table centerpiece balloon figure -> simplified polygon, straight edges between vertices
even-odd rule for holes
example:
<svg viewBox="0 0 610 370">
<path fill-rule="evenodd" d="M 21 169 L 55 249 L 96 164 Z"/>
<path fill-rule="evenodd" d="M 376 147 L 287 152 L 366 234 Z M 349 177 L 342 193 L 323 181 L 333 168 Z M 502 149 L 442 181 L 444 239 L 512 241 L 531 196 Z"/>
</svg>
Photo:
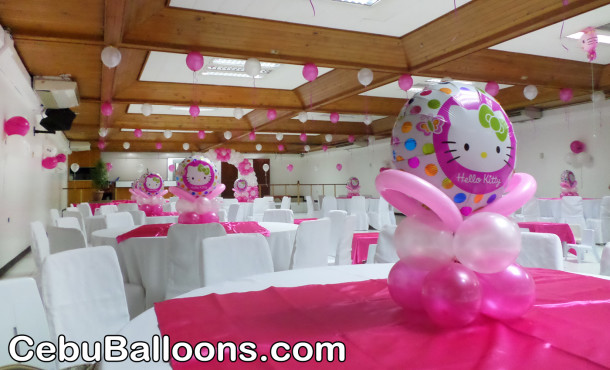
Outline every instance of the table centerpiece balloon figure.
<svg viewBox="0 0 610 370">
<path fill-rule="evenodd" d="M 569 170 L 565 170 L 561 175 L 560 181 L 560 185 L 561 189 L 560 197 L 569 196 L 578 196 L 578 190 L 577 186 L 578 184 L 576 180 L 573 172 Z"/>
<path fill-rule="evenodd" d="M 347 182 L 346 187 L 348 191 L 347 198 L 351 198 L 354 196 L 359 196 L 360 194 L 359 192 L 360 188 L 359 179 L 356 177 L 350 177 Z"/>
<path fill-rule="evenodd" d="M 189 224 L 199 224 L 219 221 L 218 214 L 219 204 L 215 197 L 222 193 L 225 189 L 225 185 L 219 182 L 218 173 L 212 161 L 201 155 L 193 155 L 184 159 L 177 167 L 175 173 L 177 186 L 168 188 L 172 193 L 180 198 L 176 204 L 176 209 L 179 213 L 178 223 Z"/>
<path fill-rule="evenodd" d="M 469 324 L 481 314 L 500 320 L 518 318 L 531 307 L 535 298 L 534 282 L 528 272 L 515 263 L 521 247 L 521 238 L 518 226 L 507 217 L 522 206 L 535 194 L 536 182 L 529 174 L 514 173 L 516 159 L 516 141 L 510 120 L 498 102 L 490 95 L 474 86 L 451 81 L 428 86 L 409 100 L 402 109 L 393 128 L 391 144 L 394 169 L 383 171 L 376 177 L 375 185 L 382 197 L 407 216 L 396 229 L 394 241 L 400 261 L 394 265 L 388 277 L 389 292 L 393 299 L 406 310 L 424 310 L 433 322 L 444 327 L 457 327 Z"/>
<path fill-rule="evenodd" d="M 248 184 L 246 180 L 242 178 L 243 179 L 236 179 L 233 186 L 234 196 L 238 201 L 239 202 L 246 202 L 250 201 L 250 199 L 248 190 L 249 188 Z"/>
<path fill-rule="evenodd" d="M 132 188 L 128 190 L 132 193 L 132 199 L 136 201 L 140 210 L 144 211 L 147 217 L 161 215 L 163 211 L 163 205 L 166 201 L 162 196 L 169 192 L 163 189 L 163 180 L 160 174 L 152 173 L 148 172 L 143 174 L 132 184 Z"/>
</svg>

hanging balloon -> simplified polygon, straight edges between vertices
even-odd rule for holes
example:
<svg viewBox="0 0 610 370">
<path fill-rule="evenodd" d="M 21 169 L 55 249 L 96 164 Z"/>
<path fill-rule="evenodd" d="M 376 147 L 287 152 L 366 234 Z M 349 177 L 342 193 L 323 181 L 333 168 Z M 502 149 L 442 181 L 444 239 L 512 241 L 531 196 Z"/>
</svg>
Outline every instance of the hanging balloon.
<svg viewBox="0 0 610 370">
<path fill-rule="evenodd" d="M 175 170 L 175 166 L 174 164 L 170 164 L 168 167 L 168 169 L 170 172 L 174 172 Z"/>
<path fill-rule="evenodd" d="M 325 144 L 322 145 L 322 149 L 325 153 L 328 149 L 328 146 Z"/>
<path fill-rule="evenodd" d="M 525 97 L 529 100 L 532 100 L 536 98 L 538 94 L 538 89 L 533 85 L 527 85 L 524 89 L 523 93 Z"/>
<path fill-rule="evenodd" d="M 369 125 L 372 123 L 372 120 L 370 116 L 368 115 L 367 114 L 364 118 L 363 122 L 368 126 Z"/>
<path fill-rule="evenodd" d="M 342 164 L 338 163 L 336 166 L 336 169 L 339 171 L 343 170 L 342 169 Z"/>
<path fill-rule="evenodd" d="M 194 72 L 198 71 L 203 67 L 204 63 L 204 59 L 200 52 L 194 51 L 187 53 L 186 60 L 186 64 L 188 68 Z"/>
<path fill-rule="evenodd" d="M 61 163 L 65 162 L 67 158 L 65 154 L 61 153 L 59 154 L 57 154 L 56 157 L 57 161 Z"/>
<path fill-rule="evenodd" d="M 355 136 L 353 135 L 349 135 L 348 138 L 348 142 L 350 143 L 354 143 L 355 139 Z"/>
<path fill-rule="evenodd" d="M 267 119 L 270 120 L 275 120 L 277 117 L 277 111 L 274 109 L 269 109 L 267 112 Z"/>
<path fill-rule="evenodd" d="M 205 131 L 201 130 L 199 131 L 198 132 L 198 138 L 200 139 L 204 139 L 205 137 Z"/>
<path fill-rule="evenodd" d="M 302 73 L 304 78 L 308 81 L 311 82 L 315 80 L 317 78 L 318 74 L 318 67 L 313 63 L 308 63 L 304 65 Z"/>
<path fill-rule="evenodd" d="M 149 117 L 152 113 L 153 108 L 151 104 L 146 103 L 141 105 L 141 113 L 145 116 Z"/>
<path fill-rule="evenodd" d="M 123 148 L 126 150 L 128 150 L 130 147 L 130 143 L 128 142 L 124 142 L 123 144 Z"/>
<path fill-rule="evenodd" d="M 262 145 L 260 144 L 256 144 L 255 148 L 256 148 L 257 151 L 261 151 L 262 149 Z"/>
<path fill-rule="evenodd" d="M 339 121 L 340 117 L 339 113 L 335 112 L 332 112 L 330 115 L 330 119 L 331 123 L 337 123 Z"/>
<path fill-rule="evenodd" d="M 294 168 L 292 164 L 288 164 L 290 165 L 287 165 L 287 168 L 288 172 L 292 172 L 293 168 Z"/>
<path fill-rule="evenodd" d="M 162 148 L 162 144 L 161 142 L 157 142 L 155 145 L 155 147 L 157 150 L 161 150 Z"/>
<path fill-rule="evenodd" d="M 571 142 L 570 147 L 571 151 L 576 154 L 583 152 L 585 150 L 586 146 L 584 142 L 577 140 L 575 140 Z"/>
<path fill-rule="evenodd" d="M 594 103 L 598 103 L 604 100 L 605 100 L 605 93 L 602 91 L 594 91 L 591 96 L 592 100 Z"/>
<path fill-rule="evenodd" d="M 173 134 L 171 130 L 165 130 L 163 133 L 164 137 L 168 139 L 172 137 Z"/>
<path fill-rule="evenodd" d="M 249 134 L 249 139 L 250 141 L 254 141 L 256 139 L 256 135 L 255 131 L 251 131 Z"/>
<path fill-rule="evenodd" d="M 562 88 L 561 90 L 560 88 L 559 94 L 560 100 L 564 102 L 569 102 L 573 97 L 573 90 L 570 88 Z"/>
<path fill-rule="evenodd" d="M 308 117 L 307 112 L 303 111 L 298 114 L 298 119 L 301 123 L 305 123 L 308 119 Z"/>
<path fill-rule="evenodd" d="M 583 33 L 580 39 L 581 45 L 583 49 L 587 54 L 587 58 L 589 62 L 591 62 L 596 59 L 597 55 L 596 52 L 596 48 L 598 44 L 598 37 L 595 28 L 591 27 L 588 27 L 582 31 Z"/>
<path fill-rule="evenodd" d="M 239 120 L 240 119 L 244 116 L 244 112 L 243 112 L 242 108 L 234 108 L 233 112 L 233 116 L 237 119 Z"/>
<path fill-rule="evenodd" d="M 103 127 L 98 130 L 98 132 L 100 137 L 106 137 L 108 133 L 108 129 L 104 127 Z"/>
<path fill-rule="evenodd" d="M 244 66 L 245 71 L 250 77 L 254 78 L 260 73 L 261 69 L 261 65 L 259 60 L 255 58 L 249 58 L 246 62 Z"/>
<path fill-rule="evenodd" d="M 400 88 L 406 92 L 407 91 L 413 86 L 413 80 L 411 75 L 407 74 L 402 74 L 404 75 L 401 75 L 398 81 L 398 84 Z"/>
<path fill-rule="evenodd" d="M 283 150 L 284 152 L 285 148 L 283 144 L 279 144 L 278 147 L 278 151 L 282 152 Z"/>
<path fill-rule="evenodd" d="M 494 96 L 494 97 L 498 94 L 499 90 L 499 86 L 497 82 L 493 81 L 488 81 L 485 87 L 485 91 L 492 96 Z"/>
<path fill-rule="evenodd" d="M 310 147 L 309 145 L 305 145 L 304 148 L 305 151 L 308 152 L 309 152 L 311 148 Z"/>
<path fill-rule="evenodd" d="M 375 139 L 376 140 L 374 136 L 369 136 L 368 139 L 368 145 L 371 146 L 375 143 Z"/>
<path fill-rule="evenodd" d="M 300 136 L 300 141 L 305 142 L 307 141 L 307 137 L 306 133 L 301 133 Z"/>
<path fill-rule="evenodd" d="M 18 116 L 14 116 L 4 122 L 4 132 L 8 135 L 16 135 L 25 136 L 29 130 L 30 126 L 29 122 L 24 117 Z"/>
<path fill-rule="evenodd" d="M 223 137 L 227 140 L 230 140 L 232 137 L 232 133 L 229 131 L 225 131 L 223 135 L 225 136 Z"/>
<path fill-rule="evenodd" d="M 111 103 L 109 102 L 103 102 L 101 106 L 101 111 L 102 115 L 107 117 L 111 115 L 113 112 L 113 107 Z"/>
<path fill-rule="evenodd" d="M 326 134 L 325 137 L 326 142 L 331 142 L 333 138 L 334 137 L 330 134 Z"/>
<path fill-rule="evenodd" d="M 195 105 L 191 105 L 189 108 L 189 114 L 194 118 L 198 117 L 200 113 L 200 109 L 199 106 Z"/>
<path fill-rule="evenodd" d="M 80 169 L 79 165 L 76 163 L 72 163 L 70 166 L 71 171 L 75 173 Z"/>
<path fill-rule="evenodd" d="M 109 68 L 113 68 L 119 65 L 121 61 L 121 52 L 116 48 L 112 46 L 107 46 L 102 50 L 101 55 L 101 59 L 104 65 Z"/>
<path fill-rule="evenodd" d="M 108 162 L 104 165 L 106 165 L 106 169 L 109 173 L 112 169 L 112 163 Z"/>
<path fill-rule="evenodd" d="M 135 129 L 134 132 L 134 136 L 137 138 L 143 137 L 142 136 L 143 133 L 141 129 Z"/>
<path fill-rule="evenodd" d="M 276 135 L 276 139 L 279 141 L 283 140 L 283 133 L 277 133 Z"/>
<path fill-rule="evenodd" d="M 46 169 L 52 169 L 56 167 L 58 162 L 56 157 L 47 157 L 43 159 L 42 160 L 42 166 Z"/>
<path fill-rule="evenodd" d="M 262 168 L 264 172 L 268 172 L 270 168 L 269 164 L 265 163 L 266 164 L 263 164 Z"/>
<path fill-rule="evenodd" d="M 358 73 L 358 80 L 362 85 L 366 87 L 367 86 L 373 81 L 373 71 L 368 68 L 362 68 Z"/>
<path fill-rule="evenodd" d="M 188 143 L 183 143 L 183 150 L 188 151 L 190 146 Z"/>
<path fill-rule="evenodd" d="M 104 150 L 106 146 L 106 142 L 102 140 L 99 140 L 97 144 L 97 146 L 100 150 Z"/>
</svg>

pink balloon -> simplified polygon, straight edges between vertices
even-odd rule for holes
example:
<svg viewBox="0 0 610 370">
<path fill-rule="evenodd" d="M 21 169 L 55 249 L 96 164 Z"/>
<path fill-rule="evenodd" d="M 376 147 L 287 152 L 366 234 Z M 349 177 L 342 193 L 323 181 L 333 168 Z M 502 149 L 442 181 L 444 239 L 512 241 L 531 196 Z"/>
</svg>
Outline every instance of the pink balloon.
<svg viewBox="0 0 610 370">
<path fill-rule="evenodd" d="M 300 135 L 300 139 L 302 142 L 306 142 L 307 141 L 307 137 L 306 133 L 301 133 Z"/>
<path fill-rule="evenodd" d="M 175 170 L 175 166 L 176 165 L 172 164 L 168 166 L 169 171 L 174 172 Z"/>
<path fill-rule="evenodd" d="M 348 141 L 349 143 L 353 143 L 355 140 L 355 136 L 353 135 L 349 135 L 348 137 Z"/>
<path fill-rule="evenodd" d="M 422 259 L 414 258 L 407 260 L 401 260 L 394 264 L 388 275 L 388 289 L 391 297 L 397 304 L 407 309 L 424 311 L 422 297 L 422 291 L 423 281 L 430 271 L 436 270 L 442 266 L 437 260 L 431 259 Z"/>
<path fill-rule="evenodd" d="M 97 142 L 98 149 L 103 150 L 104 150 L 106 146 L 106 142 L 102 140 L 101 140 Z"/>
<path fill-rule="evenodd" d="M 52 169 L 56 167 L 58 162 L 56 157 L 47 157 L 42 160 L 42 166 L 46 169 Z"/>
<path fill-rule="evenodd" d="M 156 205 L 150 205 L 150 213 L 154 216 L 159 216 L 163 214 L 163 206 L 158 204 L 154 204 Z"/>
<path fill-rule="evenodd" d="M 279 144 L 278 146 L 278 150 L 280 151 L 284 151 L 285 149 L 284 145 L 283 144 Z"/>
<path fill-rule="evenodd" d="M 136 138 L 140 138 L 141 137 L 143 133 L 141 129 L 140 130 L 139 128 L 134 130 L 134 135 Z"/>
<path fill-rule="evenodd" d="M 274 109 L 269 109 L 267 112 L 267 116 L 268 120 L 275 120 L 277 117 L 277 111 Z"/>
<path fill-rule="evenodd" d="M 200 52 L 194 51 L 192 51 L 187 54 L 186 59 L 186 64 L 188 68 L 194 72 L 198 71 L 199 70 L 203 67 L 204 63 L 204 59 Z"/>
<path fill-rule="evenodd" d="M 217 214 L 214 212 L 205 212 L 207 213 L 199 214 L 199 222 L 197 222 L 201 224 L 208 223 L 215 223 L 219 222 L 219 218 Z"/>
<path fill-rule="evenodd" d="M 520 208 L 532 198 L 536 192 L 537 186 L 535 179 L 531 175 L 524 173 L 515 173 L 506 186 L 505 193 L 503 196 L 492 203 L 487 205 L 484 209 L 487 212 L 495 212 L 505 216 L 509 216 Z"/>
<path fill-rule="evenodd" d="M 57 154 L 55 158 L 56 158 L 58 162 L 62 162 L 62 163 L 66 161 L 67 158 L 65 154 L 61 153 L 59 154 Z"/>
<path fill-rule="evenodd" d="M 455 232 L 453 244 L 453 250 L 458 260 L 467 267 L 479 273 L 496 273 L 502 271 L 515 261 L 521 249 L 521 235 L 518 225 L 511 220 L 499 214 L 487 212 L 481 212 L 473 215 L 464 221 Z"/>
<path fill-rule="evenodd" d="M 495 97 L 498 94 L 499 90 L 499 86 L 497 82 L 493 81 L 488 81 L 485 87 L 485 91 L 489 94 Z"/>
<path fill-rule="evenodd" d="M 573 90 L 570 88 L 561 88 L 559 92 L 560 99 L 564 102 L 569 102 L 573 97 Z"/>
<path fill-rule="evenodd" d="M 28 133 L 30 125 L 28 121 L 24 117 L 18 116 L 14 116 L 4 122 L 4 130 L 7 135 L 19 135 L 24 136 Z"/>
<path fill-rule="evenodd" d="M 314 81 L 317 78 L 318 74 L 318 70 L 317 66 L 313 63 L 308 63 L 304 65 L 303 70 L 302 72 L 305 79 L 310 82 Z"/>
<path fill-rule="evenodd" d="M 180 213 L 178 219 L 178 223 L 183 224 L 198 224 L 199 222 L 199 216 L 200 215 L 195 212 L 183 212 L 185 213 Z"/>
<path fill-rule="evenodd" d="M 336 166 L 336 169 L 339 171 L 343 170 L 342 169 L 342 164 L 338 163 Z"/>
<path fill-rule="evenodd" d="M 159 150 L 162 149 L 162 143 L 158 142 L 155 144 L 155 148 Z"/>
<path fill-rule="evenodd" d="M 339 113 L 335 112 L 332 112 L 330 115 L 330 119 L 331 123 L 337 123 L 339 121 L 340 117 Z"/>
<path fill-rule="evenodd" d="M 287 170 L 290 172 L 292 172 L 293 168 L 294 168 L 292 164 L 288 164 L 290 165 L 287 165 Z"/>
<path fill-rule="evenodd" d="M 112 167 L 112 163 L 108 162 L 106 164 L 106 169 L 107 171 L 111 171 Z"/>
<path fill-rule="evenodd" d="M 394 238 L 394 243 L 397 253 L 401 260 L 420 259 L 438 260 L 438 264 L 446 264 L 454 260 L 454 256 L 452 246 L 453 238 L 453 234 L 442 222 L 437 216 L 429 212 L 430 213 L 411 216 L 404 219 L 398 226 L 395 231 Z"/>
<path fill-rule="evenodd" d="M 191 105 L 189 108 L 189 114 L 194 118 L 198 117 L 200 113 L 200 109 L 199 106 L 195 105 Z"/>
<path fill-rule="evenodd" d="M 503 271 L 493 274 L 477 274 L 482 290 L 482 297 L 481 312 L 486 315 L 500 320 L 513 319 L 521 316 L 530 309 L 535 300 L 535 284 L 533 279 L 529 273 L 520 266 L 516 264 L 511 264 Z"/>
<path fill-rule="evenodd" d="M 328 149 L 328 146 L 325 144 L 321 146 L 323 147 L 322 148 L 325 153 Z"/>
<path fill-rule="evenodd" d="M 584 143 L 582 141 L 576 140 L 571 142 L 570 147 L 571 151 L 576 154 L 580 153 L 584 151 L 586 147 Z"/>
<path fill-rule="evenodd" d="M 479 281 L 475 273 L 459 263 L 452 263 L 431 272 L 425 277 L 422 288 L 422 299 L 424 307 L 433 322 L 444 327 L 459 327 L 470 323 L 477 317 L 481 304 L 481 289 Z"/>
<path fill-rule="evenodd" d="M 251 131 L 249 134 L 249 139 L 250 141 L 254 141 L 256 139 L 256 135 L 255 131 Z"/>
<path fill-rule="evenodd" d="M 113 107 L 111 103 L 109 102 L 103 102 L 101 106 L 101 112 L 103 116 L 110 116 L 113 112 Z"/>
<path fill-rule="evenodd" d="M 201 130 L 199 131 L 198 132 L 198 138 L 200 139 L 204 139 L 205 137 L 205 131 Z"/>
<path fill-rule="evenodd" d="M 402 74 L 404 75 L 401 75 L 398 81 L 399 86 L 402 90 L 407 91 L 411 88 L 413 84 L 413 80 L 411 75 L 407 74 Z"/>
</svg>

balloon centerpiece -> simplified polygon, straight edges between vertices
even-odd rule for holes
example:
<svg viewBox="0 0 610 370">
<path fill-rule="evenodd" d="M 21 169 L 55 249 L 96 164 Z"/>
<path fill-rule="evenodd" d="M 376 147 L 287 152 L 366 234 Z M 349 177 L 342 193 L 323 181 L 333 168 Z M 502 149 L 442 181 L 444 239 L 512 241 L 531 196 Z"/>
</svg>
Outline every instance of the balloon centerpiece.
<svg viewBox="0 0 610 370">
<path fill-rule="evenodd" d="M 579 196 L 577 186 L 578 182 L 576 181 L 575 176 L 573 172 L 569 170 L 565 170 L 561 175 L 560 181 L 561 180 L 560 184 L 561 190 L 560 197 L 569 196 Z"/>
<path fill-rule="evenodd" d="M 360 190 L 359 179 L 356 177 L 350 177 L 347 182 L 346 187 L 348 191 L 348 198 L 350 198 L 354 196 L 358 196 L 360 195 L 359 190 Z"/>
<path fill-rule="evenodd" d="M 163 197 L 168 191 L 163 189 L 163 180 L 160 174 L 147 172 L 139 177 L 132 185 L 132 189 L 128 189 L 132 195 L 132 200 L 135 200 L 140 210 L 145 212 L 147 217 L 161 215 L 163 211 L 163 205 L 166 201 Z"/>
<path fill-rule="evenodd" d="M 176 204 L 176 210 L 180 213 L 178 222 L 185 224 L 197 224 L 215 222 L 220 221 L 217 214 L 219 205 L 215 197 L 224 191 L 225 186 L 219 182 L 218 173 L 213 163 L 208 159 L 200 155 L 194 155 L 184 159 L 177 167 L 175 173 L 177 186 L 169 189 L 172 193 L 180 198 Z"/>
<path fill-rule="evenodd" d="M 233 188 L 234 193 L 234 197 L 240 202 L 248 202 L 253 201 L 254 197 L 251 196 L 250 188 L 251 188 L 248 184 L 247 180 L 242 178 L 235 180 Z"/>
<path fill-rule="evenodd" d="M 533 280 L 527 272 L 515 263 L 521 247 L 520 231 L 517 225 L 507 217 L 528 201 L 535 194 L 536 184 L 530 174 L 514 173 L 516 157 L 516 142 L 511 122 L 499 103 L 489 94 L 472 86 L 451 81 L 429 86 L 414 96 L 402 109 L 394 126 L 391 143 L 395 169 L 384 170 L 376 178 L 376 188 L 387 201 L 408 217 L 396 228 L 394 241 L 400 261 L 392 268 L 388 278 L 389 293 L 399 305 L 411 310 L 425 310 L 432 321 L 442 326 L 462 326 L 471 322 L 481 313 L 497 319 L 506 319 L 520 316 L 532 306 L 535 295 Z"/>
</svg>

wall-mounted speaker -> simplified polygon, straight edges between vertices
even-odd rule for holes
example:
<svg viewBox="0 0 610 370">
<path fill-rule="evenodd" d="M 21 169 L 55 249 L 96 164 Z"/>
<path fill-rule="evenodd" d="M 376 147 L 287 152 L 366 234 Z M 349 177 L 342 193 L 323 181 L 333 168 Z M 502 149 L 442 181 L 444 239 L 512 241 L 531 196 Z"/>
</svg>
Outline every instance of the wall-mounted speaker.
<svg viewBox="0 0 610 370">
<path fill-rule="evenodd" d="M 44 128 L 50 132 L 61 131 L 66 131 L 71 129 L 72 122 L 77 115 L 69 109 L 67 108 L 65 109 L 47 109 L 45 113 L 46 117 L 42 119 L 40 123 Z"/>
</svg>

